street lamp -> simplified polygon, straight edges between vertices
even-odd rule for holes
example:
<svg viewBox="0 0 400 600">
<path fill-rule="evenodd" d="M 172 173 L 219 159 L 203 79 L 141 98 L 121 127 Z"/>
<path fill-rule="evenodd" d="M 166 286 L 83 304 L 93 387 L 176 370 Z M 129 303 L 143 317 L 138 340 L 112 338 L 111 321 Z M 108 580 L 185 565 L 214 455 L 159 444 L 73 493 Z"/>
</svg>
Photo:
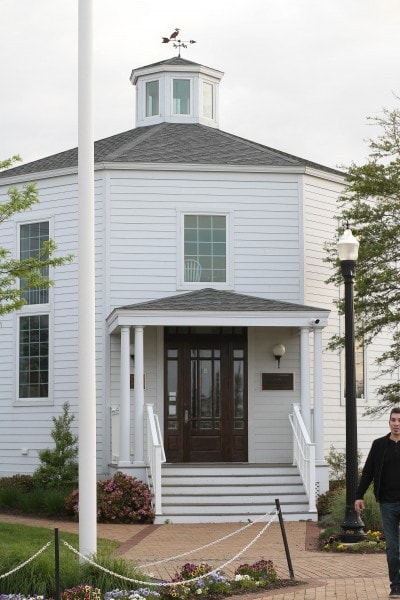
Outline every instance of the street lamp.
<svg viewBox="0 0 400 600">
<path fill-rule="evenodd" d="M 363 529 L 364 525 L 354 507 L 358 480 L 357 447 L 357 423 L 356 400 L 355 355 L 354 299 L 353 294 L 354 281 L 359 244 L 358 240 L 354 237 L 347 222 L 347 227 L 338 242 L 337 247 L 345 288 L 345 383 L 346 421 L 346 507 L 344 520 L 342 526 L 343 532 L 340 540 L 345 543 L 358 542 L 366 538 Z"/>
</svg>

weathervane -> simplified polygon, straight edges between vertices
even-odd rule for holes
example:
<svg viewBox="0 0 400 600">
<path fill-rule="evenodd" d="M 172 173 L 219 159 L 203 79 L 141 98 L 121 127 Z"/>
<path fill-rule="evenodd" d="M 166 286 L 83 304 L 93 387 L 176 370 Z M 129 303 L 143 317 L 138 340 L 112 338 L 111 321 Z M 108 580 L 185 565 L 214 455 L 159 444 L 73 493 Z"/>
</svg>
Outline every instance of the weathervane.
<svg viewBox="0 0 400 600">
<path fill-rule="evenodd" d="M 177 39 L 178 33 L 179 35 L 180 30 L 179 28 L 175 28 L 174 32 L 168 37 L 163 37 L 162 39 L 162 43 L 168 43 L 171 41 L 173 42 L 173 46 L 174 48 L 178 48 L 178 57 L 182 56 L 181 55 L 181 47 L 183 48 L 187 48 L 187 44 L 193 44 L 197 42 L 194 40 L 183 41 L 179 39 Z"/>
</svg>

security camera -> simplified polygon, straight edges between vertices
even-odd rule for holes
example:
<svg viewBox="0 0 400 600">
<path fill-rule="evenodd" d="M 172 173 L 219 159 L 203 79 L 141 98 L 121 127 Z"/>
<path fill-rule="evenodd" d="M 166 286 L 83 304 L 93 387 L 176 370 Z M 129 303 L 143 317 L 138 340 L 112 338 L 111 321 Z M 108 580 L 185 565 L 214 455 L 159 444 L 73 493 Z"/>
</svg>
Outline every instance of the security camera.
<svg viewBox="0 0 400 600">
<path fill-rule="evenodd" d="M 310 319 L 310 324 L 312 325 L 316 325 L 320 323 L 320 319 L 312 319 L 311 321 Z"/>
</svg>

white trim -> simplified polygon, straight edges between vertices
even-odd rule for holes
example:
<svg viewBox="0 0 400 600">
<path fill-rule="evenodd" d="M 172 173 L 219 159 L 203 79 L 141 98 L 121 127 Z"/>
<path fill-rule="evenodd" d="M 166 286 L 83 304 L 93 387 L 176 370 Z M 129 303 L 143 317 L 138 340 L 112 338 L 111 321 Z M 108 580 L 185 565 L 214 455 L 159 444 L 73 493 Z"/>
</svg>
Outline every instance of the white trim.
<svg viewBox="0 0 400 600">
<path fill-rule="evenodd" d="M 114 310 L 107 319 L 108 333 L 112 333 L 122 326 L 158 326 L 218 326 L 247 327 L 302 327 L 309 328 L 310 319 L 320 319 L 320 327 L 326 327 L 330 311 L 315 308 L 315 311 L 261 311 L 204 311 L 188 310 L 184 311 L 174 310 L 134 310 L 118 308 Z"/>
<path fill-rule="evenodd" d="M 105 162 L 100 162 L 95 164 L 94 169 L 96 171 L 105 169 L 110 170 L 153 171 L 211 172 L 244 173 L 260 173 L 293 174 L 300 173 L 342 184 L 345 184 L 345 175 L 327 172 L 306 166 L 302 165 L 298 166 L 275 166 L 253 165 L 236 165 L 196 164 L 174 163 L 151 163 L 127 162 L 123 163 Z M 17 183 L 31 182 L 35 180 L 47 179 L 55 177 L 77 174 L 78 170 L 76 166 L 72 167 L 39 172 L 33 172 L 25 175 L 23 174 L 0 179 L 0 185 L 8 186 Z"/>
<path fill-rule="evenodd" d="M 151 65 L 135 69 L 131 72 L 130 80 L 133 85 L 135 85 L 140 77 L 150 76 L 159 73 L 170 73 L 185 74 L 189 73 L 198 74 L 202 74 L 218 80 L 222 79 L 224 72 L 198 64 L 175 65 L 177 64 L 168 65 L 163 62 L 161 64 Z"/>
<path fill-rule="evenodd" d="M 305 254 L 306 250 L 305 245 L 305 235 L 306 225 L 305 223 L 306 215 L 304 203 L 304 177 L 300 175 L 297 178 L 298 191 L 297 189 L 298 197 L 298 212 L 299 234 L 299 266 L 301 274 L 299 285 L 299 297 L 301 303 L 305 303 L 305 288 L 306 266 L 306 259 Z"/>
</svg>

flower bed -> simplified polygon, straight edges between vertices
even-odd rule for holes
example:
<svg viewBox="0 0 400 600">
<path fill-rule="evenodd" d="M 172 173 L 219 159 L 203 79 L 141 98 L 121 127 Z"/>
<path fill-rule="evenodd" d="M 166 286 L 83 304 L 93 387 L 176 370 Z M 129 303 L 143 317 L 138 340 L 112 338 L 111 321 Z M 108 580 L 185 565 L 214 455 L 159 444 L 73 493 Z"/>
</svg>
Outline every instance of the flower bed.
<svg viewBox="0 0 400 600">
<path fill-rule="evenodd" d="M 152 586 L 150 582 L 148 586 L 130 590 L 115 589 L 102 594 L 100 590 L 87 584 L 83 584 L 70 589 L 64 590 L 60 596 L 61 600 L 123 600 L 188 600 L 200 595 L 204 598 L 215 598 L 255 591 L 262 589 L 274 589 L 293 585 L 297 585 L 302 582 L 290 580 L 282 580 L 278 579 L 272 560 L 262 559 L 250 565 L 246 563 L 239 566 L 231 579 L 227 578 L 221 570 L 214 570 L 206 563 L 195 564 L 187 563 L 176 573 L 171 583 L 163 585 Z M 0 600 L 45 600 L 43 596 L 24 596 L 17 594 L 0 594 Z"/>
<path fill-rule="evenodd" d="M 372 531 L 370 530 L 366 532 L 366 540 L 352 544 L 345 544 L 341 542 L 340 534 L 336 534 L 330 535 L 324 538 L 322 534 L 320 541 L 320 550 L 331 552 L 352 553 L 368 554 L 377 553 L 383 553 L 386 549 L 386 544 L 384 536 L 381 531 Z"/>
</svg>

